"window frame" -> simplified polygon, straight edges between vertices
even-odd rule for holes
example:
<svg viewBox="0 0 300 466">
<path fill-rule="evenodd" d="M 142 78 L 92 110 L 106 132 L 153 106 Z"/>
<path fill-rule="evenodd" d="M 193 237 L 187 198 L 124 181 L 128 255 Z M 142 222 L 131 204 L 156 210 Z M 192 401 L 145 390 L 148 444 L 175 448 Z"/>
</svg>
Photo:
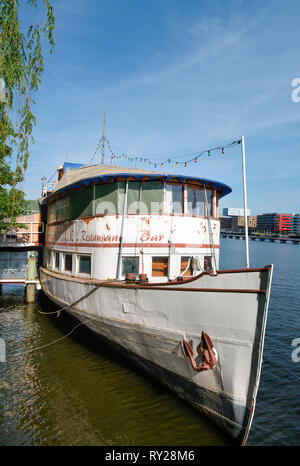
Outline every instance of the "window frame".
<svg viewBox="0 0 300 466">
<path fill-rule="evenodd" d="M 135 255 L 129 254 L 128 255 L 124 254 L 121 258 L 121 273 L 122 277 L 125 277 L 126 275 L 126 273 L 132 273 L 134 272 L 129 272 L 123 273 L 123 260 L 126 259 L 133 259 L 137 260 L 138 264 L 137 265 L 137 273 L 134 275 L 137 277 L 139 276 L 140 270 L 140 257 L 139 255 Z"/>
<path fill-rule="evenodd" d="M 184 255 L 186 256 L 180 256 L 180 276 L 185 277 L 192 277 L 193 275 L 193 271 L 191 267 L 191 260 L 193 256 L 188 256 Z M 187 264 L 190 260 L 190 264 L 189 267 L 186 271 L 184 270 L 186 269 L 182 269 L 182 265 L 183 259 L 187 259 Z M 184 271 L 186 272 L 184 273 L 183 273 Z M 189 272 L 191 273 L 188 273 Z"/>
<path fill-rule="evenodd" d="M 181 215 L 185 215 L 185 183 L 167 182 L 165 182 L 164 187 L 164 213 L 167 214 L 172 215 L 176 215 L 180 216 Z M 168 189 L 167 191 L 167 186 L 178 186 L 182 188 L 182 212 L 174 212 L 169 210 L 168 207 L 168 202 L 167 195 Z M 173 199 L 172 202 L 173 204 Z"/>
<path fill-rule="evenodd" d="M 92 270 L 93 262 L 92 258 L 93 256 L 92 254 L 84 253 L 77 253 L 76 256 L 76 275 L 84 277 L 91 277 L 92 275 Z M 89 273 L 85 272 L 81 272 L 79 271 L 80 267 L 80 257 L 88 257 L 90 260 L 90 271 Z"/>
<path fill-rule="evenodd" d="M 72 274 L 73 270 L 73 262 L 74 262 L 73 258 L 73 254 L 70 252 L 65 252 L 63 256 L 63 272 L 67 274 Z M 66 267 L 66 256 L 71 256 L 71 270 L 67 270 Z"/>
<path fill-rule="evenodd" d="M 170 257 L 165 255 L 154 255 L 156 256 L 151 256 L 151 277 L 160 278 L 162 279 L 167 278 L 169 277 L 170 269 Z M 167 259 L 167 274 L 165 275 L 153 275 L 153 259 Z"/>
<path fill-rule="evenodd" d="M 53 256 L 52 252 L 54 252 L 50 249 L 47 249 L 47 260 L 46 265 L 48 269 L 52 269 L 53 260 Z"/>
<path fill-rule="evenodd" d="M 61 255 L 60 251 L 54 250 L 53 252 L 54 256 L 53 265 L 53 270 L 58 271 L 56 272 L 60 272 L 61 266 Z M 58 268 L 56 264 L 56 259 L 58 256 Z"/>
</svg>

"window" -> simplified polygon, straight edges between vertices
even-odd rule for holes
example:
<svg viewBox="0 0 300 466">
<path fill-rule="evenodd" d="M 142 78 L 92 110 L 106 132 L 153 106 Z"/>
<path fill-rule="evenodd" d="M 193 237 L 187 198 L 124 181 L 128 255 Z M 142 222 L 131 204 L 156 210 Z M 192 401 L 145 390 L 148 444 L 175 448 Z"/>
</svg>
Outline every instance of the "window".
<svg viewBox="0 0 300 466">
<path fill-rule="evenodd" d="M 204 190 L 191 187 L 187 187 L 187 213 L 190 214 L 198 216 L 205 216 L 205 195 Z"/>
<path fill-rule="evenodd" d="M 54 255 L 55 253 L 55 269 L 59 270 L 60 262 L 60 256 L 59 252 L 55 252 Z"/>
<path fill-rule="evenodd" d="M 51 250 L 48 250 L 47 253 L 47 264 L 48 268 L 51 268 L 52 264 L 52 260 L 51 262 L 52 257 Z"/>
<path fill-rule="evenodd" d="M 184 276 L 192 276 L 193 273 L 191 263 L 191 259 L 193 258 L 184 256 L 182 258 L 181 256 L 181 261 L 180 274 Z"/>
<path fill-rule="evenodd" d="M 136 214 L 140 213 L 147 214 L 156 214 L 162 212 L 163 202 L 163 183 L 159 182 L 153 182 L 149 181 L 141 182 L 134 182 L 130 181 L 128 185 L 127 208 L 127 212 L 130 214 Z"/>
<path fill-rule="evenodd" d="M 65 254 L 64 270 L 70 272 L 72 272 L 72 254 Z"/>
<path fill-rule="evenodd" d="M 168 277 L 168 257 L 152 257 L 152 276 Z"/>
<path fill-rule="evenodd" d="M 58 221 L 62 221 L 67 219 L 70 218 L 69 201 L 69 197 L 68 195 L 60 198 L 55 201 L 56 213 L 56 220 Z"/>
<path fill-rule="evenodd" d="M 117 181 L 112 183 L 108 183 L 97 185 L 95 187 L 95 214 L 97 215 L 116 214 L 118 205 L 118 185 Z"/>
<path fill-rule="evenodd" d="M 205 256 L 204 259 L 204 271 L 211 271 L 212 269 L 212 256 Z"/>
<path fill-rule="evenodd" d="M 142 183 L 133 181 L 128 183 L 127 205 L 127 212 L 131 214 L 136 214 L 140 213 L 141 210 L 146 210 L 141 205 L 142 201 L 141 190 L 141 184 Z"/>
<path fill-rule="evenodd" d="M 81 255 L 79 256 L 78 257 L 78 273 L 87 274 L 91 274 L 91 256 L 85 255 Z"/>
<path fill-rule="evenodd" d="M 206 190 L 207 200 L 209 216 L 213 215 L 212 214 L 212 194 L 213 194 L 211 190 L 207 189 Z"/>
<path fill-rule="evenodd" d="M 208 206 L 208 214 L 205 205 L 205 193 L 204 189 L 187 186 L 187 213 L 192 215 L 199 216 L 203 216 L 212 215 L 212 190 L 206 189 L 207 200 Z"/>
<path fill-rule="evenodd" d="M 173 213 L 182 214 L 183 212 L 183 186 L 181 185 L 171 184 L 167 184 L 166 187 L 166 212 L 169 213 Z"/>
<path fill-rule="evenodd" d="M 134 256 L 132 257 L 123 257 L 122 260 L 122 275 L 124 276 L 128 273 L 133 273 L 136 277 L 139 273 L 139 257 Z"/>
<path fill-rule="evenodd" d="M 153 214 L 157 214 L 162 213 L 163 209 L 163 190 L 164 184 L 160 182 L 155 182 L 147 181 L 142 183 L 142 197 L 143 205 L 147 207 L 145 213 Z"/>
<path fill-rule="evenodd" d="M 93 188 L 92 186 L 86 187 L 77 191 L 70 193 L 70 200 L 69 205 L 70 217 L 75 219 L 76 218 L 90 216 L 93 214 Z"/>
<path fill-rule="evenodd" d="M 48 205 L 47 212 L 47 223 L 55 222 L 56 220 L 56 201 L 54 200 Z"/>
</svg>

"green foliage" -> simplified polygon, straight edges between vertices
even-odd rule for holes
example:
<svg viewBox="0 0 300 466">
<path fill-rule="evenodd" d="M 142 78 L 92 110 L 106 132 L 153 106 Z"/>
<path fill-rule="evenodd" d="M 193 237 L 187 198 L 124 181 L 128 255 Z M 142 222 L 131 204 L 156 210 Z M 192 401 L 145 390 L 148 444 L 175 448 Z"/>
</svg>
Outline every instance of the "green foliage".
<svg viewBox="0 0 300 466">
<path fill-rule="evenodd" d="M 31 108 L 34 104 L 33 95 L 39 88 L 44 70 L 44 63 L 42 51 L 42 36 L 49 45 L 51 53 L 54 46 L 54 13 L 53 8 L 48 0 L 0 0 L 0 78 L 5 85 L 4 95 L 0 94 L 0 229 L 3 217 L 13 218 L 19 214 L 21 204 L 24 199 L 24 194 L 16 185 L 22 182 L 28 165 L 29 147 L 33 140 L 32 133 L 36 120 Z M 40 3 L 47 15 L 45 21 L 35 22 L 28 27 L 27 31 L 23 31 L 20 21 L 20 12 L 24 18 L 29 15 L 30 19 L 34 18 L 33 11 Z"/>
</svg>

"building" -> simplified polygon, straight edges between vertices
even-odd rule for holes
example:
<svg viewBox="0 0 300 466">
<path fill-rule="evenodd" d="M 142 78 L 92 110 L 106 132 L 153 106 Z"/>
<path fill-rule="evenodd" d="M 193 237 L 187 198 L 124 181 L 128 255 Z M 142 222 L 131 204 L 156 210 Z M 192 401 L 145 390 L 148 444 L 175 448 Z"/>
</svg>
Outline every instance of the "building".
<svg viewBox="0 0 300 466">
<path fill-rule="evenodd" d="M 244 209 L 240 208 L 223 208 L 223 217 L 221 217 L 221 229 L 231 231 L 244 231 L 245 223 L 244 213 Z M 257 227 L 257 216 L 250 216 L 250 209 L 247 209 L 247 215 L 248 229 L 254 231 Z"/>
<path fill-rule="evenodd" d="M 296 235 L 300 235 L 300 214 L 298 213 L 296 214 L 294 214 L 292 218 L 292 233 Z"/>
<path fill-rule="evenodd" d="M 291 214 L 271 213 L 262 214 L 257 216 L 257 229 L 262 232 L 269 233 L 292 233 L 292 221 L 293 215 Z"/>
<path fill-rule="evenodd" d="M 232 208 L 224 208 L 223 211 L 223 216 L 227 216 L 231 217 L 238 216 L 244 216 L 244 209 L 240 208 L 236 208 L 230 207 Z M 247 209 L 247 216 L 250 216 L 250 209 Z"/>
<path fill-rule="evenodd" d="M 232 231 L 232 224 L 233 218 L 231 217 L 223 216 L 221 217 L 220 218 L 220 226 L 221 230 L 225 230 Z"/>
<path fill-rule="evenodd" d="M 240 230 L 244 231 L 245 224 L 245 220 L 244 216 L 235 216 L 233 217 L 232 218 L 232 231 L 240 231 Z M 249 216 L 247 217 L 248 229 L 251 230 L 255 230 L 257 227 L 257 216 Z"/>
</svg>

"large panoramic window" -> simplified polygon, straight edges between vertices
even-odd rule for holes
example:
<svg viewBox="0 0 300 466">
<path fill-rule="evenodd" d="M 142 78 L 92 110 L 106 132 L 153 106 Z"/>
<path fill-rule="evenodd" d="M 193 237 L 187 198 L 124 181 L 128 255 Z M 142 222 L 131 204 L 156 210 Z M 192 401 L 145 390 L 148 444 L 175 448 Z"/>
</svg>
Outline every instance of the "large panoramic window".
<svg viewBox="0 0 300 466">
<path fill-rule="evenodd" d="M 56 207 L 56 221 L 62 221 L 67 219 L 70 218 L 69 201 L 69 195 L 67 195 L 65 196 L 60 198 L 55 201 Z"/>
<path fill-rule="evenodd" d="M 205 194 L 203 189 L 200 189 L 191 187 L 187 187 L 187 213 L 190 214 L 200 216 L 204 216 L 205 214 Z"/>
<path fill-rule="evenodd" d="M 171 184 L 166 184 L 166 201 L 165 208 L 167 213 L 173 213 L 182 214 L 183 212 L 183 185 Z"/>
<path fill-rule="evenodd" d="M 127 208 L 127 212 L 130 214 L 157 214 L 162 213 L 163 207 L 163 188 L 164 186 L 162 182 L 142 181 L 144 182 L 132 182 L 134 181 L 128 183 Z M 122 202 L 119 202 L 120 213 L 122 209 L 123 205 Z"/>
<path fill-rule="evenodd" d="M 205 193 L 204 189 L 187 186 L 187 213 L 192 215 L 199 216 L 207 216 L 207 212 L 205 208 Z M 208 212 L 210 216 L 212 211 L 211 207 L 212 191 L 207 189 L 206 190 L 207 199 L 208 207 Z"/>
<path fill-rule="evenodd" d="M 48 223 L 55 222 L 56 220 L 56 201 L 52 201 L 48 206 L 47 213 L 47 221 Z"/>
<path fill-rule="evenodd" d="M 127 205 L 127 211 L 129 214 L 144 213 L 145 209 L 142 203 L 142 195 L 141 184 L 142 183 L 133 181 L 128 183 Z"/>
<path fill-rule="evenodd" d="M 142 200 L 143 204 L 147 209 L 145 213 L 154 214 L 161 214 L 163 210 L 163 195 L 164 183 L 155 181 L 154 182 L 150 181 L 146 181 L 142 183 Z"/>
<path fill-rule="evenodd" d="M 70 194 L 70 218 L 75 219 L 80 217 L 93 216 L 93 187 L 89 185 L 89 187 L 75 191 Z"/>
<path fill-rule="evenodd" d="M 117 181 L 112 183 L 102 184 L 95 186 L 95 214 L 97 215 L 114 214 L 118 213 L 118 185 Z"/>
</svg>

